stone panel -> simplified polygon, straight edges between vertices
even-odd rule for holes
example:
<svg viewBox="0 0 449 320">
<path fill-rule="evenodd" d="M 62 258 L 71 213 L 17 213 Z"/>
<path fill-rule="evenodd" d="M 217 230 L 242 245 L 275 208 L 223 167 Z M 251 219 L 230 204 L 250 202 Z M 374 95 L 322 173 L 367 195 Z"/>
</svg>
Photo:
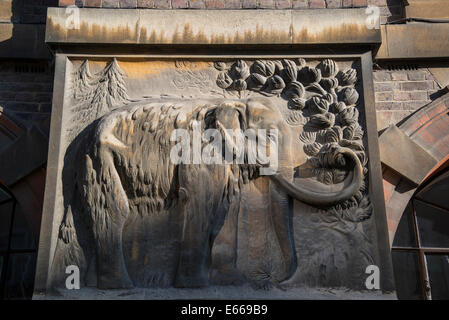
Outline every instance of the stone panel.
<svg viewBox="0 0 449 320">
<path fill-rule="evenodd" d="M 380 165 L 371 143 L 377 143 L 372 87 L 370 80 L 370 53 L 359 57 L 350 56 L 322 57 L 305 56 L 273 57 L 237 57 L 222 56 L 189 58 L 151 57 L 59 57 L 57 72 L 64 79 L 55 95 L 58 105 L 54 108 L 51 139 L 61 144 L 51 154 L 36 286 L 37 293 L 64 285 L 67 264 L 80 266 L 83 286 L 105 289 L 138 287 L 157 290 L 174 298 L 183 296 L 183 288 L 231 285 L 236 287 L 233 297 L 249 297 L 252 292 L 240 289 L 250 285 L 257 289 L 282 288 L 288 293 L 290 289 L 308 287 L 345 287 L 351 290 L 362 290 L 365 285 L 367 265 L 378 264 L 383 275 L 382 286 L 383 290 L 393 290 L 389 257 L 388 238 L 380 187 Z M 223 138 L 222 147 L 235 153 L 231 163 L 215 164 L 173 164 L 172 152 L 177 140 L 170 139 L 174 129 L 186 129 L 194 140 L 197 125 L 202 129 L 215 129 Z M 228 140 L 228 128 L 276 130 L 271 136 L 268 161 L 257 158 L 250 163 L 251 153 L 247 153 L 242 164 L 235 162 L 241 149 L 235 140 Z M 204 141 L 198 144 L 203 155 L 209 144 Z M 213 151 L 215 159 L 227 155 L 225 151 Z M 156 288 L 174 287 L 179 291 Z"/>
</svg>

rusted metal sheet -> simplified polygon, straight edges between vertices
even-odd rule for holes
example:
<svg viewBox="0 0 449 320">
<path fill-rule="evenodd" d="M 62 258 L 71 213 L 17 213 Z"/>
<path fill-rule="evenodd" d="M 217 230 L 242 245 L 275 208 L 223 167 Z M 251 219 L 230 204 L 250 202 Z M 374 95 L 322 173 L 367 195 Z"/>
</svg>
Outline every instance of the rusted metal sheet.
<svg viewBox="0 0 449 320">
<path fill-rule="evenodd" d="M 445 58 L 449 57 L 449 24 L 437 23 L 438 24 L 428 23 L 409 23 L 407 24 L 382 26 L 382 31 L 383 39 L 382 44 L 376 56 L 376 59 L 408 59 L 431 58 Z"/>
<path fill-rule="evenodd" d="M 354 43 L 377 44 L 381 42 L 380 30 L 367 27 L 366 22 L 367 16 L 364 9 L 306 10 L 259 10 L 255 11 L 239 10 L 197 10 L 193 11 L 177 10 L 115 10 L 83 8 L 76 12 L 68 11 L 63 8 L 48 8 L 46 43 L 87 43 L 158 44 L 326 44 Z"/>
<path fill-rule="evenodd" d="M 380 136 L 379 143 L 381 162 L 408 179 L 417 185 L 419 185 L 426 176 L 429 171 L 437 164 L 437 160 L 420 146 L 413 141 L 402 131 L 396 126 L 392 125 Z"/>
</svg>

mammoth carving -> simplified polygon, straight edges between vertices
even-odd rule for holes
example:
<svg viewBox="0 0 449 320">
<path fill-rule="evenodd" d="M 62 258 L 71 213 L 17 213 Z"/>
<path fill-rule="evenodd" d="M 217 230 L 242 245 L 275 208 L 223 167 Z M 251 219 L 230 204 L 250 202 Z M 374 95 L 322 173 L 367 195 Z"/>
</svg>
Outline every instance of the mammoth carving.
<svg viewBox="0 0 449 320">
<path fill-rule="evenodd" d="M 260 179 L 268 180 L 269 187 L 268 196 L 272 204 L 268 210 L 280 249 L 282 260 L 281 280 L 288 279 L 298 269 L 292 230 L 290 197 L 319 208 L 328 208 L 354 198 L 363 186 L 363 166 L 356 152 L 337 143 L 330 144 L 315 154 L 316 159 L 329 168 L 336 168 L 345 174 L 338 184 L 331 185 L 316 181 L 295 182 L 294 175 L 296 166 L 293 151 L 295 133 L 273 101 L 262 97 L 242 100 L 217 99 L 203 100 L 163 100 L 132 103 L 114 110 L 90 124 L 71 146 L 71 152 L 77 155 L 74 161 L 74 186 L 67 200 L 66 211 L 60 234 L 69 256 L 83 257 L 82 251 L 92 250 L 92 261 L 81 264 L 93 265 L 97 277 L 96 281 L 98 288 L 128 288 L 134 285 L 128 272 L 123 250 L 123 233 L 129 219 L 137 215 L 158 221 L 160 216 L 166 215 L 175 220 L 177 251 L 173 276 L 169 277 L 166 284 L 178 287 L 200 287 L 209 285 L 211 269 L 213 245 L 228 216 L 238 214 L 242 199 L 243 184 Z M 277 170 L 269 175 L 260 175 L 259 170 L 267 164 L 257 159 L 256 163 L 191 164 L 187 163 L 174 164 L 170 158 L 170 153 L 176 142 L 169 138 L 174 129 L 184 129 L 190 132 L 194 121 L 200 124 L 202 129 L 218 129 L 222 134 L 224 151 L 237 150 L 227 137 L 224 129 L 277 130 Z M 84 223 L 88 236 L 83 244 L 75 238 L 76 225 Z M 235 257 L 231 255 L 224 258 L 235 268 Z M 235 235 L 228 235 L 230 246 L 234 246 Z M 204 140 L 201 149 L 205 146 Z"/>
</svg>

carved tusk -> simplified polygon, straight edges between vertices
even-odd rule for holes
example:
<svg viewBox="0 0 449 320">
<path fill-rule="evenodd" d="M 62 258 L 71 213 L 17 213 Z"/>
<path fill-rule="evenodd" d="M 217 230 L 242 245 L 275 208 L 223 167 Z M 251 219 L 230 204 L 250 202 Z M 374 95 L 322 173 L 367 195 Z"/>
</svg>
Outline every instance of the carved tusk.
<svg viewBox="0 0 449 320">
<path fill-rule="evenodd" d="M 351 150 L 347 148 L 342 148 L 341 154 L 346 155 L 354 165 L 352 180 L 347 187 L 340 191 L 318 191 L 309 189 L 293 183 L 289 181 L 280 174 L 269 176 L 276 184 L 292 197 L 298 200 L 317 207 L 328 207 L 342 202 L 351 198 L 361 188 L 363 181 L 363 168 L 356 154 Z"/>
</svg>

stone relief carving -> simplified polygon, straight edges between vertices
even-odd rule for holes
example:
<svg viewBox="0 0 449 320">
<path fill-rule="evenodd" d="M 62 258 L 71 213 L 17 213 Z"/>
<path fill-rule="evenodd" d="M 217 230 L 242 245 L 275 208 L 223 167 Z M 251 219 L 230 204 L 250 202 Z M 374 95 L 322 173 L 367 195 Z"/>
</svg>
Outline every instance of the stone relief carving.
<svg viewBox="0 0 449 320">
<path fill-rule="evenodd" d="M 335 61 L 326 58 L 313 67 L 303 59 L 218 61 L 205 71 L 197 71 L 186 61 L 176 61 L 172 84 L 181 91 L 196 88 L 205 96 L 190 98 L 162 95 L 150 98 L 130 99 L 124 73 L 115 59 L 98 73 L 92 76 L 87 60 L 73 73 L 71 94 L 73 115 L 68 132 L 70 144 L 67 149 L 63 174 L 65 210 L 54 260 L 52 274 L 55 284 L 61 283 L 64 265 L 75 264 L 80 266 L 86 285 L 110 288 L 151 287 L 155 286 L 198 287 L 249 282 L 259 288 L 296 285 L 359 287 L 362 283 L 358 277 L 373 260 L 370 216 L 372 211 L 367 190 L 367 158 L 363 141 L 364 132 L 359 121 L 360 111 L 357 70 L 350 68 L 341 71 Z M 228 129 L 277 129 L 279 133 L 279 165 L 276 174 L 265 176 L 258 175 L 260 164 L 172 164 L 169 152 L 176 142 L 169 139 L 174 128 L 190 130 L 197 121 L 203 129 Z M 216 79 L 209 76 L 214 68 Z M 338 247 L 329 248 L 329 242 Z"/>
</svg>

